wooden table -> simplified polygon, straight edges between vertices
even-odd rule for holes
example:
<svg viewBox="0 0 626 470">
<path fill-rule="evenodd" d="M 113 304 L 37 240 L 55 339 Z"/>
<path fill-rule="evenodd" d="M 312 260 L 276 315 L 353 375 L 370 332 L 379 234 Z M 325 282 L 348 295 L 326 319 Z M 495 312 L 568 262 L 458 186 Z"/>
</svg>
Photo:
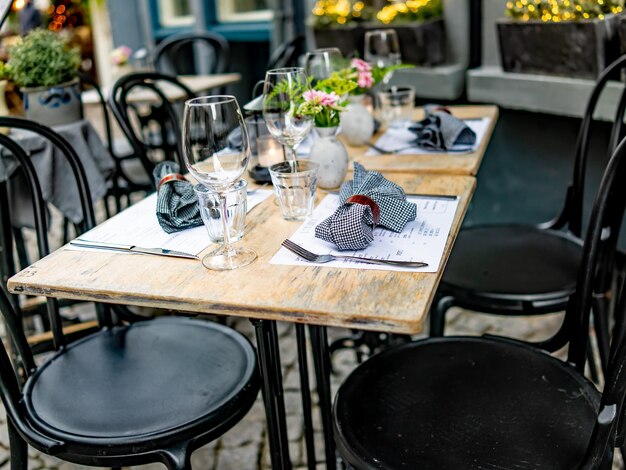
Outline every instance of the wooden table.
<svg viewBox="0 0 626 470">
<path fill-rule="evenodd" d="M 326 462 L 334 460 L 331 411 L 330 374 L 325 325 L 410 334 L 420 332 L 447 260 L 475 187 L 475 178 L 467 176 L 390 174 L 389 179 L 398 183 L 409 193 L 441 195 L 458 195 L 460 199 L 439 270 L 435 273 L 411 273 L 319 267 L 270 265 L 269 261 L 280 247 L 280 243 L 299 227 L 299 223 L 284 221 L 271 197 L 248 214 L 244 244 L 258 253 L 259 259 L 249 266 L 226 272 L 207 271 L 199 261 L 165 257 L 121 254 L 109 251 L 77 251 L 63 247 L 14 276 L 8 283 L 9 290 L 14 293 L 163 308 L 173 310 L 249 317 L 255 326 L 273 468 L 290 469 L 279 352 L 274 320 L 296 322 L 305 424 L 311 421 L 306 353 L 303 324 L 316 325 L 310 327 L 318 394 L 325 433 Z M 315 453 L 313 447 L 307 454 L 312 461 Z M 328 463 L 328 468 L 333 469 L 335 464 Z M 320 190 L 318 200 L 325 195 Z"/>
<path fill-rule="evenodd" d="M 479 147 L 475 152 L 462 154 L 436 153 L 417 155 L 385 155 L 365 156 L 370 147 L 365 146 L 353 147 L 346 144 L 346 148 L 351 159 L 363 164 L 369 170 L 375 170 L 387 173 L 395 172 L 402 173 L 432 173 L 443 174 L 476 175 L 496 124 L 499 112 L 497 106 L 452 106 L 448 107 L 457 118 L 465 119 L 489 117 L 491 121 L 488 129 Z M 415 111 L 415 120 L 423 119 L 423 110 L 420 108 Z M 375 135 L 370 142 L 374 144 L 380 135 Z"/>
<path fill-rule="evenodd" d="M 318 267 L 269 265 L 269 261 L 280 247 L 280 243 L 297 229 L 300 223 L 284 221 L 271 198 L 250 212 L 247 218 L 247 232 L 243 243 L 257 252 L 260 258 L 252 265 L 227 272 L 208 271 L 198 261 L 156 256 L 134 256 L 107 251 L 89 252 L 62 248 L 24 270 L 9 280 L 9 288 L 12 292 L 63 298 L 154 307 L 195 312 L 240 316 L 253 318 L 411 334 L 420 332 L 430 304 L 475 186 L 475 179 L 471 177 L 443 175 L 389 175 L 390 179 L 398 183 L 409 193 L 460 195 L 460 202 L 447 243 L 442 265 L 437 273 L 411 273 Z"/>
<path fill-rule="evenodd" d="M 241 79 L 241 75 L 237 73 L 230 73 L 228 74 L 200 75 L 181 75 L 177 77 L 178 79 L 195 93 L 199 93 L 214 88 L 220 87 L 239 82 Z M 128 102 L 138 103 L 149 102 L 155 99 L 154 93 L 149 90 L 139 89 L 130 92 Z M 164 82 L 160 87 L 170 101 L 175 101 L 185 98 L 184 94 L 179 88 Z M 84 105 L 100 105 L 100 100 L 95 90 L 87 90 L 81 94 L 81 100 Z M 102 90 L 106 97 L 109 90 Z"/>
</svg>

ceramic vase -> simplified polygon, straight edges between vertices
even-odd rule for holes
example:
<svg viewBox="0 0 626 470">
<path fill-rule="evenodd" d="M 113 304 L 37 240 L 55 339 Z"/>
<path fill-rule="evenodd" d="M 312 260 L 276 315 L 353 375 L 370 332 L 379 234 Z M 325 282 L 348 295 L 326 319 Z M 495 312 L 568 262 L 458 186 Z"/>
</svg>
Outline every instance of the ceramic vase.
<svg viewBox="0 0 626 470">
<path fill-rule="evenodd" d="M 341 114 L 341 131 L 347 143 L 352 146 L 358 146 L 365 145 L 371 138 L 374 132 L 374 119 L 364 104 L 364 95 L 358 95 L 349 97 L 349 103 Z"/>
<path fill-rule="evenodd" d="M 314 140 L 311 149 L 309 159 L 314 162 L 319 164 L 318 175 L 318 186 L 323 189 L 331 189 L 339 187 L 343 181 L 348 171 L 348 154 L 345 147 L 337 138 L 337 127 L 316 127 L 317 136 Z"/>
<path fill-rule="evenodd" d="M 23 104 L 26 117 L 31 120 L 48 126 L 52 126 L 70 123 L 81 119 L 82 110 L 80 86 L 77 78 L 73 80 L 56 86 L 48 87 L 22 88 L 23 96 Z"/>
<path fill-rule="evenodd" d="M 9 116 L 10 114 L 6 99 L 6 94 L 7 80 L 0 80 L 0 116 Z M 2 127 L 0 129 L 0 133 L 5 134 L 9 134 L 10 130 L 9 128 Z"/>
</svg>

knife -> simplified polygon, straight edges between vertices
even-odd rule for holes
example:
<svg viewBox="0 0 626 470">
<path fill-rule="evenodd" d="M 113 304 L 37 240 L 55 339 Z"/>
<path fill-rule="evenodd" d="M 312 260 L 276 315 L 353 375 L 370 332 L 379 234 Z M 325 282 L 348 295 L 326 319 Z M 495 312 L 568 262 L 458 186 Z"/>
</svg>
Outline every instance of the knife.
<svg viewBox="0 0 626 470">
<path fill-rule="evenodd" d="M 133 245 L 115 244 L 115 243 L 91 241 L 82 239 L 77 239 L 70 241 L 71 245 L 88 248 L 101 249 L 107 250 L 138 253 L 181 258 L 192 259 L 198 259 L 198 257 L 189 253 L 161 248 L 146 248 Z"/>
</svg>

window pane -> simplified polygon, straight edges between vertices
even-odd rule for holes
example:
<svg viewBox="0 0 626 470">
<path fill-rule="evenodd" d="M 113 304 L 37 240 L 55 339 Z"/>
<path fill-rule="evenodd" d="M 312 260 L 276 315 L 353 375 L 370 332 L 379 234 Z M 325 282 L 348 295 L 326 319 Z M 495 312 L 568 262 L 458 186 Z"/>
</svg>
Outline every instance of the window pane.
<svg viewBox="0 0 626 470">
<path fill-rule="evenodd" d="M 166 27 L 190 25 L 194 24 L 194 17 L 191 10 L 190 0 L 159 0 L 158 4 L 160 21 L 161 25 Z"/>
<path fill-rule="evenodd" d="M 218 17 L 221 22 L 237 22 L 270 20 L 273 16 L 268 4 L 268 0 L 218 0 Z"/>
</svg>

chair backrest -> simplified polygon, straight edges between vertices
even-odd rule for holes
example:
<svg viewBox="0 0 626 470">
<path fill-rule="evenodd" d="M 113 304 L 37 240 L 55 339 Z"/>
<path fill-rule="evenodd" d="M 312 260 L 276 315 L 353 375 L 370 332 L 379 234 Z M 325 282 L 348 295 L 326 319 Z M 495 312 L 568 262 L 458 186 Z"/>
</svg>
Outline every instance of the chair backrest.
<svg viewBox="0 0 626 470">
<path fill-rule="evenodd" d="M 605 69 L 597 80 L 588 102 L 580 125 L 576 143 L 574 165 L 572 181 L 567 190 L 565 203 L 561 213 L 554 222 L 549 224 L 550 228 L 560 229 L 566 226 L 575 236 L 582 237 L 583 215 L 583 201 L 584 195 L 587 157 L 589 152 L 590 132 L 595 110 L 601 95 L 610 80 L 619 80 L 621 71 L 626 69 L 626 54 L 612 63 Z M 608 151 L 610 155 L 616 147 L 622 133 L 624 112 L 626 108 L 626 90 L 622 95 L 616 110 L 616 118 L 614 122 L 612 134 Z"/>
<path fill-rule="evenodd" d="M 153 63 L 156 70 L 161 73 L 176 74 L 198 74 L 199 64 L 193 63 L 201 57 L 205 58 L 206 62 L 209 66 L 208 72 L 212 74 L 225 73 L 230 69 L 230 47 L 226 39 L 221 35 L 209 32 L 191 32 L 173 35 L 159 43 L 153 51 Z"/>
<path fill-rule="evenodd" d="M 95 219 L 91 195 L 85 171 L 79 157 L 71 146 L 65 139 L 50 128 L 29 120 L 9 117 L 0 117 L 0 126 L 32 132 L 47 140 L 59 150 L 60 154 L 64 156 L 69 164 L 78 189 L 78 194 L 83 215 L 83 219 L 77 228 L 81 233 L 95 227 Z M 24 174 L 32 202 L 39 256 L 44 257 L 50 253 L 47 222 L 46 205 L 36 171 L 29 157 L 19 144 L 6 135 L 0 134 L 0 146 L 4 147 L 16 158 Z M 47 311 L 53 335 L 53 343 L 56 350 L 62 347 L 65 343 L 57 299 L 47 298 Z M 110 322 L 110 318 L 105 321 Z"/>
<path fill-rule="evenodd" d="M 186 86 L 174 77 L 154 72 L 140 72 L 126 75 L 117 80 L 113 85 L 109 99 L 109 104 L 118 123 L 133 148 L 134 153 L 140 160 L 150 178 L 156 161 L 164 159 L 176 160 L 184 167 L 182 159 L 182 145 L 180 131 L 181 113 L 174 101 L 168 98 L 172 93 L 177 96 L 176 101 L 182 101 L 196 97 L 194 93 Z"/>
<path fill-rule="evenodd" d="M 299 35 L 290 40 L 279 45 L 272 53 L 265 67 L 265 70 L 269 70 L 278 68 L 293 67 L 298 65 L 298 58 L 306 51 L 306 39 L 304 35 Z"/>
<path fill-rule="evenodd" d="M 106 141 L 105 144 L 108 151 L 115 158 L 113 143 L 112 130 L 110 117 L 106 99 L 98 83 L 88 74 L 80 70 L 78 74 L 80 81 L 81 91 L 85 91 L 87 89 L 93 89 L 98 96 L 98 103 L 100 107 L 102 120 L 104 124 L 105 136 Z"/>
</svg>

